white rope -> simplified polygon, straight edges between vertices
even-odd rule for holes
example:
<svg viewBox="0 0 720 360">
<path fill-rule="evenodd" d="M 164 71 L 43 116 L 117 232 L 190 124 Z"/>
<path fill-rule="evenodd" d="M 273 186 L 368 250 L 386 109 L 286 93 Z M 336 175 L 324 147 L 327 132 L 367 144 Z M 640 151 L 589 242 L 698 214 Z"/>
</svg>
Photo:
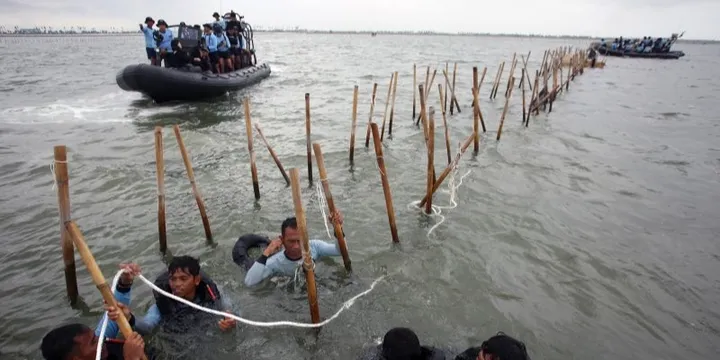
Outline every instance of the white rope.
<svg viewBox="0 0 720 360">
<path fill-rule="evenodd" d="M 319 201 L 318 204 L 323 217 L 325 228 L 329 239 L 332 239 L 332 235 L 331 235 L 328 223 L 327 216 L 325 209 L 327 206 L 327 202 L 321 182 L 326 180 L 321 178 L 320 181 L 316 182 L 316 190 Z"/>
<path fill-rule="evenodd" d="M 343 303 L 339 310 L 329 318 L 317 324 L 286 321 L 263 322 L 246 319 L 233 314 L 203 307 L 192 302 L 167 292 L 157 286 L 140 274 L 136 276 L 155 291 L 173 300 L 177 301 L 201 311 L 227 318 L 231 318 L 239 322 L 249 325 L 261 327 L 271 327 L 286 326 L 302 328 L 318 328 L 326 325 L 335 319 L 345 310 L 351 307 L 357 299 L 371 292 L 379 282 L 383 280 L 387 275 L 383 275 L 373 281 L 368 289 L 356 295 Z M 96 360 L 100 360 L 100 356 L 102 349 L 107 322 L 107 313 L 106 311 L 99 337 L 98 346 L 96 354 Z M 124 271 L 126 270 L 122 269 L 114 276 L 112 288 L 115 289 L 120 278 Z"/>
<path fill-rule="evenodd" d="M 443 209 L 448 210 L 456 208 L 458 205 L 456 200 L 457 196 L 457 190 L 462 184 L 464 178 L 470 174 L 472 170 L 469 170 L 462 176 L 457 184 L 455 184 L 455 176 L 459 169 L 459 161 L 457 161 L 447 180 L 448 182 L 448 190 L 444 190 L 450 195 L 449 201 L 451 205 L 445 206 L 431 205 L 432 215 L 440 218 L 440 221 L 430 228 L 427 234 L 428 236 L 446 220 L 445 216 L 441 214 Z M 416 209 L 421 209 L 419 205 L 421 201 L 414 201 L 408 205 L 408 208 L 414 207 Z M 456 155 L 457 156 L 461 155 L 459 151 Z"/>
<path fill-rule="evenodd" d="M 108 316 L 107 312 L 105 312 L 102 323 L 98 341 L 98 346 L 96 351 L 96 355 L 95 360 L 101 360 L 102 351 L 102 347 L 105 339 L 105 333 L 107 328 L 108 320 Z M 113 280 L 111 289 L 115 290 L 119 281 L 120 277 L 125 270 L 124 269 L 119 271 Z"/>
</svg>

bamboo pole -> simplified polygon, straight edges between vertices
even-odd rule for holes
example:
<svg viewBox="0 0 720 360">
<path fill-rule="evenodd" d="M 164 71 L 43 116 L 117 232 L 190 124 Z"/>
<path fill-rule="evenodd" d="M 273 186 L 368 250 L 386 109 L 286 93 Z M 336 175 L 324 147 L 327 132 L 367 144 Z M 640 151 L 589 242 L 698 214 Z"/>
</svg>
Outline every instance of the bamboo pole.
<svg viewBox="0 0 720 360">
<path fill-rule="evenodd" d="M 311 184 L 313 183 L 312 164 L 312 159 L 311 136 L 311 129 L 310 106 L 310 94 L 306 92 L 305 97 L 305 113 L 306 143 L 307 157 L 308 171 L 308 175 L 309 183 Z"/>
<path fill-rule="evenodd" d="M 74 221 L 70 220 L 65 223 L 65 228 L 77 248 L 79 253 L 87 268 L 96 286 L 100 292 L 106 304 L 114 307 L 118 307 L 117 301 L 113 295 L 113 291 L 107 283 L 88 246 L 80 230 Z M 133 331 L 127 319 L 122 311 L 121 311 L 116 322 L 124 337 L 127 339 L 132 335 Z M 143 354 L 141 359 L 147 360 L 146 356 Z"/>
<path fill-rule="evenodd" d="M 474 106 L 473 117 L 473 131 L 475 135 L 474 142 L 473 140 L 474 146 L 474 151 L 476 154 L 479 150 L 479 115 L 477 109 L 479 108 L 478 103 L 478 75 L 477 68 L 476 65 L 473 69 L 473 102 Z"/>
<path fill-rule="evenodd" d="M 442 108 L 447 108 L 447 92 L 445 92 L 445 96 L 441 99 L 442 104 L 443 104 Z M 449 62 L 446 62 L 445 71 L 445 72 L 449 72 Z"/>
<path fill-rule="evenodd" d="M 484 67 L 482 74 L 479 81 L 477 89 L 478 93 L 478 97 L 479 97 L 479 93 L 485 78 L 487 71 L 487 67 Z"/>
<path fill-rule="evenodd" d="M 446 84 L 446 87 L 450 89 L 451 101 L 450 99 L 451 115 L 453 114 L 452 110 L 453 104 L 455 105 L 458 113 L 460 113 L 461 112 L 456 96 L 453 85 L 451 86 L 448 74 L 447 72 L 443 72 Z"/>
<path fill-rule="evenodd" d="M 212 241 L 212 234 L 209 221 L 206 212 L 205 205 L 195 181 L 193 168 L 182 137 L 180 133 L 180 128 L 176 123 L 173 127 L 175 135 L 181 154 L 192 189 L 201 216 L 206 237 L 209 243 Z M 246 106 L 246 117 L 249 112 Z"/>
<path fill-rule="evenodd" d="M 422 123 L 423 131 L 426 144 L 427 145 L 428 138 L 427 125 L 427 115 L 425 95 L 425 90 L 423 85 L 421 84 L 418 88 L 420 96 L 420 119 Z"/>
<path fill-rule="evenodd" d="M 527 77 L 527 84 L 528 86 L 532 85 L 528 82 L 530 82 L 529 76 L 527 70 L 527 64 L 529 60 L 530 54 L 531 56 L 531 51 L 529 51 L 526 59 L 523 55 L 521 55 L 521 59 L 523 63 L 523 69 L 525 69 L 525 74 L 526 78 L 523 78 L 521 79 L 519 87 L 524 86 L 525 82 L 525 81 Z"/>
<path fill-rule="evenodd" d="M 427 148 L 428 157 L 427 172 L 427 192 L 428 200 L 426 204 L 425 209 L 426 214 L 432 214 L 432 197 L 431 197 L 434 180 L 433 176 L 434 172 L 434 130 L 435 124 L 434 115 L 435 109 L 431 106 L 429 109 L 429 126 L 428 130 L 429 134 L 429 140 Z"/>
<path fill-rule="evenodd" d="M 355 142 L 357 122 L 358 93 L 359 89 L 358 85 L 354 86 L 353 94 L 352 117 L 352 123 L 350 140 L 349 159 L 351 166 L 353 165 L 354 161 L 354 156 Z"/>
<path fill-rule="evenodd" d="M 493 99 L 495 98 L 501 81 L 505 63 L 505 61 L 503 61 L 500 65 L 496 79 L 495 83 L 491 92 L 490 98 Z"/>
<path fill-rule="evenodd" d="M 373 88 L 371 102 L 370 112 L 367 126 L 365 142 L 365 147 L 367 148 L 369 147 L 369 143 L 371 132 L 371 126 L 372 122 L 375 104 L 376 95 L 378 83 L 374 83 Z"/>
<path fill-rule="evenodd" d="M 62 145 L 54 146 L 54 180 L 57 185 L 58 208 L 59 212 L 62 255 L 63 257 L 66 292 L 71 305 L 75 305 L 78 301 L 79 295 L 77 284 L 76 269 L 73 244 L 72 238 L 65 232 L 65 222 L 71 221 L 71 213 L 69 183 L 69 179 L 67 161 L 67 151 L 66 146 Z"/>
<path fill-rule="evenodd" d="M 394 243 L 399 243 L 399 241 L 395 219 L 394 207 L 393 206 L 391 192 L 383 156 L 382 146 L 377 125 L 378 124 L 372 123 L 371 126 L 374 142 L 374 146 L 382 183 L 389 223 L 391 230 L 392 239 Z"/>
<path fill-rule="evenodd" d="M 384 138 L 385 126 L 386 121 L 388 113 L 392 92 L 394 77 L 394 73 L 391 73 L 391 78 L 388 85 L 388 89 L 385 103 L 385 107 L 383 116 L 382 125 L 381 136 L 381 140 Z"/>
<path fill-rule="evenodd" d="M 503 124 L 509 107 L 509 102 L 511 98 L 512 94 L 513 87 L 515 79 L 514 77 L 511 77 L 510 80 L 509 92 L 507 96 L 506 95 L 506 100 L 502 115 L 501 116 L 500 122 L 499 126 L 496 140 L 499 141 L 501 136 Z"/>
<path fill-rule="evenodd" d="M 299 176 L 299 169 L 293 167 L 290 171 L 292 195 L 295 213 L 298 227 L 298 231 L 300 235 L 303 255 L 303 267 L 306 277 L 308 297 L 312 323 L 320 323 L 319 303 L 318 303 L 313 262 L 309 244 L 305 214 L 302 203 Z"/>
<path fill-rule="evenodd" d="M 450 139 L 449 134 L 449 129 L 446 118 L 446 111 L 445 104 L 441 100 L 442 120 L 443 120 L 444 132 L 446 147 L 448 162 L 449 164 L 452 160 L 451 153 Z M 438 88 L 441 99 L 447 99 L 447 92 L 443 92 L 443 88 L 441 84 L 438 84 Z"/>
<path fill-rule="evenodd" d="M 252 122 L 250 114 L 250 107 L 249 98 L 245 96 L 244 101 L 244 107 L 245 117 L 246 131 L 248 147 L 248 151 L 250 159 L 252 181 L 255 199 L 258 200 L 260 199 L 259 183 L 258 179 L 255 154 L 253 146 L 252 127 Z"/>
<path fill-rule="evenodd" d="M 290 185 L 290 181 L 289 177 L 281 163 L 277 155 L 265 137 L 259 124 L 255 122 L 254 126 L 259 136 L 265 145 L 287 184 Z"/>
<path fill-rule="evenodd" d="M 525 68 L 521 69 L 522 73 L 521 74 L 521 84 L 520 84 L 522 91 L 522 124 L 525 124 L 526 118 L 526 95 L 525 84 L 524 80 L 526 75 Z"/>
<path fill-rule="evenodd" d="M 516 53 L 514 53 L 513 56 L 513 58 L 511 62 L 511 66 L 509 76 L 508 82 L 505 93 L 505 97 L 507 97 L 510 90 L 509 88 L 510 84 L 510 79 L 513 78 L 514 78 L 514 72 L 517 64 Z"/>
<path fill-rule="evenodd" d="M 431 195 L 434 194 L 459 161 L 473 140 L 475 134 L 471 134 L 470 136 L 466 138 L 460 148 L 460 152 L 456 156 L 452 163 L 448 165 L 434 183 Z M 419 205 L 421 208 L 427 203 L 429 198 L 426 193 L 426 195 L 421 201 Z"/>
<path fill-rule="evenodd" d="M 431 87 L 434 82 L 434 80 L 436 76 L 437 69 L 436 68 L 433 72 L 432 76 L 430 79 L 428 84 L 425 84 L 424 90 L 425 90 L 424 97 L 424 101 L 427 105 L 428 101 L 429 95 L 431 91 Z M 417 119 L 416 124 L 417 125 L 419 124 L 421 120 L 420 115 Z M 422 103 L 423 99 L 421 99 Z"/>
<path fill-rule="evenodd" d="M 165 202 L 164 168 L 164 151 L 162 127 L 158 126 L 154 130 L 155 142 L 156 168 L 158 206 L 157 210 L 158 214 L 158 224 L 159 244 L 160 252 L 164 254 L 166 253 L 167 248 Z"/>
<path fill-rule="evenodd" d="M 452 84 L 452 88 L 455 89 L 456 87 L 457 64 L 458 63 L 454 63 L 453 75 Z M 457 99 L 452 94 L 451 99 L 451 116 L 453 113 L 453 103 L 457 104 Z M 458 112 L 460 112 L 459 105 L 457 105 L 458 107 Z M 447 73 L 447 68 L 446 71 Z M 453 93 L 454 95 L 454 90 Z"/>
<path fill-rule="evenodd" d="M 392 136 L 392 129 L 394 113 L 394 109 L 396 97 L 398 78 L 398 74 L 397 70 L 394 74 L 394 82 L 393 87 L 392 98 L 390 114 L 388 134 Z"/>
<path fill-rule="evenodd" d="M 416 87 L 417 77 L 416 65 L 414 62 L 413 67 L 413 113 L 412 118 L 414 122 L 414 120 L 416 116 L 416 98 L 417 94 L 415 91 Z"/>
<path fill-rule="evenodd" d="M 313 149 L 315 156 L 321 182 L 330 213 L 332 214 L 336 213 L 336 209 L 333 198 L 331 193 L 321 147 L 319 143 L 313 143 Z M 334 231 L 343 260 L 345 268 L 348 272 L 352 271 L 351 264 L 342 226 L 339 222 L 333 221 Z"/>
</svg>

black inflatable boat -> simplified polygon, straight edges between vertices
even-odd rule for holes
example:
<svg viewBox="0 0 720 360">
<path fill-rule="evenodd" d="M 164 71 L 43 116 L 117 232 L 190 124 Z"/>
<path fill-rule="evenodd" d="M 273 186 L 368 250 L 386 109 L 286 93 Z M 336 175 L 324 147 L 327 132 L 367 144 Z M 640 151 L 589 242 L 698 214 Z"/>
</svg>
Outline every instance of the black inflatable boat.
<svg viewBox="0 0 720 360">
<path fill-rule="evenodd" d="M 123 90 L 140 92 L 148 96 L 157 102 L 162 102 L 176 100 L 186 101 L 203 99 L 220 96 L 230 91 L 235 91 L 249 86 L 259 82 L 270 75 L 271 71 L 269 65 L 265 64 L 245 68 L 234 72 L 218 74 L 207 72 L 201 72 L 198 67 L 191 67 L 180 69 L 168 68 L 146 64 L 128 65 L 116 75 L 116 82 Z"/>
<path fill-rule="evenodd" d="M 614 50 L 603 47 L 600 47 L 596 50 L 603 55 L 621 57 L 642 58 L 665 59 L 678 59 L 683 56 L 686 54 L 682 51 L 656 52 L 648 52 L 650 53 L 630 51 Z"/>
</svg>

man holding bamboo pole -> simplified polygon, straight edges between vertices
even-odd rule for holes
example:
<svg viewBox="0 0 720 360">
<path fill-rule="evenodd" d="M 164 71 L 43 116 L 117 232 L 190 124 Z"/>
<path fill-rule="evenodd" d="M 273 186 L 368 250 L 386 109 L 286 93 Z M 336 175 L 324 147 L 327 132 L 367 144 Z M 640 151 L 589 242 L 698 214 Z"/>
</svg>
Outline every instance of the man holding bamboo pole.
<svg viewBox="0 0 720 360">
<path fill-rule="evenodd" d="M 85 325 L 76 323 L 61 326 L 54 329 L 49 332 L 43 337 L 40 348 L 44 359 L 49 360 L 95 360 L 96 356 L 96 352 L 99 340 L 90 328 Z M 123 341 L 117 340 L 106 340 L 103 345 L 101 355 L 101 360 L 141 360 L 145 355 L 145 346 L 143 338 L 135 331 L 129 338 Z"/>
<path fill-rule="evenodd" d="M 261 255 L 247 272 L 245 279 L 246 286 L 255 286 L 265 279 L 274 275 L 279 275 L 292 276 L 303 261 L 302 254 L 302 245 L 297 221 L 295 217 L 289 217 L 281 224 L 281 235 L 270 242 Z M 332 256 L 341 256 L 342 253 L 338 243 L 331 243 L 320 240 L 309 240 L 310 250 L 313 261 L 323 257 Z M 339 210 L 337 210 L 329 216 L 330 223 L 343 225 L 343 217 Z M 280 252 L 281 248 L 285 251 Z"/>
</svg>

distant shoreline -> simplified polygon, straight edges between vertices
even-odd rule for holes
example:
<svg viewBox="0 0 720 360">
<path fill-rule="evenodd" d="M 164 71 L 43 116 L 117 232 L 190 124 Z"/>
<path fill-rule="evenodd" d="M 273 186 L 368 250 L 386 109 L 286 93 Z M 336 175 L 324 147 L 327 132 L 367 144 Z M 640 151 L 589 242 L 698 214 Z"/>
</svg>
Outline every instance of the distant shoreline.
<svg viewBox="0 0 720 360">
<path fill-rule="evenodd" d="M 268 30 L 254 29 L 254 32 L 263 33 L 295 33 L 316 34 L 339 35 L 366 35 L 377 34 L 378 36 L 397 35 L 426 36 L 455 36 L 478 37 L 497 37 L 530 38 L 565 39 L 578 40 L 594 40 L 602 38 L 600 37 L 583 36 L 569 35 L 549 35 L 527 34 L 504 34 L 482 33 L 459 33 L 437 32 L 394 31 L 344 31 L 322 30 L 286 30 L 274 29 Z M 93 33 L 94 32 L 81 33 L 0 33 L 0 38 L 7 37 L 104 37 L 127 36 L 136 36 L 142 34 L 138 31 L 127 31 L 125 32 L 119 32 Z M 688 39 L 678 39 L 677 43 L 720 43 L 720 40 Z"/>
</svg>

